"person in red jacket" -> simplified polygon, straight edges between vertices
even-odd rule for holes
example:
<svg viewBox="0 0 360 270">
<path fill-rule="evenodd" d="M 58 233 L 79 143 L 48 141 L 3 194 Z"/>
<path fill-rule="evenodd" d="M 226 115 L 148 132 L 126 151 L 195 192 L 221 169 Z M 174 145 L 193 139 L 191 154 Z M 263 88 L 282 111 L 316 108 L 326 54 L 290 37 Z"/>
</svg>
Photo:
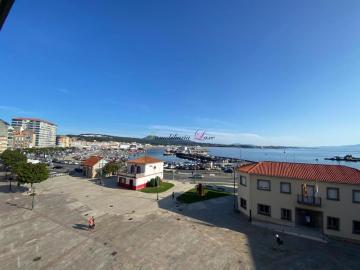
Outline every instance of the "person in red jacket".
<svg viewBox="0 0 360 270">
<path fill-rule="evenodd" d="M 89 230 L 93 229 L 94 225 L 94 221 L 92 216 L 91 218 L 88 219 L 88 228 Z"/>
</svg>

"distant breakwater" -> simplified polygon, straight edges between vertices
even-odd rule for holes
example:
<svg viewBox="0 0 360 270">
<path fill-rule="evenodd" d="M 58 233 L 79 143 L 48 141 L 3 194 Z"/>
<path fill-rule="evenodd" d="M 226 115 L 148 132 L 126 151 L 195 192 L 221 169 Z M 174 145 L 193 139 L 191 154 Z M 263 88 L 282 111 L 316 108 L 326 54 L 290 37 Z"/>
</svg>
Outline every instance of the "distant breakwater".
<svg viewBox="0 0 360 270">
<path fill-rule="evenodd" d="M 196 154 L 178 153 L 176 153 L 176 157 L 189 160 L 200 160 L 203 162 L 220 162 L 227 161 L 230 163 L 241 163 L 254 162 L 252 161 L 242 159 L 226 157 L 216 156 L 207 156 Z"/>
</svg>

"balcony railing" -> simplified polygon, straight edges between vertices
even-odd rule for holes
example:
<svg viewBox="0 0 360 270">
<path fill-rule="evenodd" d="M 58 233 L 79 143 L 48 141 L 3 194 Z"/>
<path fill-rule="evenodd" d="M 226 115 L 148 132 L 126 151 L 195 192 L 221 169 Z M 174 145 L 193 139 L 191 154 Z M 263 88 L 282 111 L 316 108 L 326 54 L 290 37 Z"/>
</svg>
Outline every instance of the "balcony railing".
<svg viewBox="0 0 360 270">
<path fill-rule="evenodd" d="M 131 178 L 138 178 L 143 177 L 146 175 L 143 173 L 131 173 L 123 172 L 119 172 L 118 175 L 119 176 Z"/>
<path fill-rule="evenodd" d="M 313 206 L 321 207 L 321 197 L 313 196 L 305 196 L 302 194 L 298 194 L 297 196 L 297 200 L 298 204 L 308 205 Z"/>
</svg>

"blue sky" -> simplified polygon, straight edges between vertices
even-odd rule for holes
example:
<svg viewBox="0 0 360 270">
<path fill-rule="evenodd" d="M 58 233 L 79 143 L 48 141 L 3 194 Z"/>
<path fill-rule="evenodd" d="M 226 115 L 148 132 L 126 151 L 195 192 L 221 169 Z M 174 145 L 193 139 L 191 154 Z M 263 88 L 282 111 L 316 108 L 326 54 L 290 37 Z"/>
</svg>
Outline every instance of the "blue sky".
<svg viewBox="0 0 360 270">
<path fill-rule="evenodd" d="M 40 117 L 57 123 L 59 134 L 91 132 L 128 136 L 167 135 L 174 133 L 191 135 L 198 129 L 203 129 L 218 142 L 310 146 L 356 144 L 360 143 L 360 1 L 312 1 L 265 1 L 236 0 L 218 1 L 202 0 L 142 1 L 138 0 L 120 1 L 16 1 L 0 34 L 0 118 L 9 121 L 14 116 Z"/>
</svg>

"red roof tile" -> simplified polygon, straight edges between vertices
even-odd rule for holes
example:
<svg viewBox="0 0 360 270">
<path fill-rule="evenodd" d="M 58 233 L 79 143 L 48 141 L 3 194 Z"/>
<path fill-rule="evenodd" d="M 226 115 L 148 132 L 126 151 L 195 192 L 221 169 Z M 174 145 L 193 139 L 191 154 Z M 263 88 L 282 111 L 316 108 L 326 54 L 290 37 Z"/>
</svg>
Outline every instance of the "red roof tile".
<svg viewBox="0 0 360 270">
<path fill-rule="evenodd" d="M 92 167 L 98 163 L 99 161 L 103 159 L 102 157 L 98 156 L 90 156 L 88 159 L 83 162 L 84 167 L 85 166 Z"/>
<path fill-rule="evenodd" d="M 135 159 L 127 161 L 127 163 L 138 164 L 147 164 L 163 162 L 163 161 L 150 156 L 145 156 Z"/>
<path fill-rule="evenodd" d="M 310 164 L 304 163 L 298 163 L 276 162 L 265 161 L 261 162 L 250 164 L 245 165 L 238 168 L 238 171 L 250 174 L 256 175 L 291 178 L 302 180 L 307 180 L 324 182 L 344 184 L 360 184 L 360 170 L 353 168 L 341 165 Z"/>
</svg>

